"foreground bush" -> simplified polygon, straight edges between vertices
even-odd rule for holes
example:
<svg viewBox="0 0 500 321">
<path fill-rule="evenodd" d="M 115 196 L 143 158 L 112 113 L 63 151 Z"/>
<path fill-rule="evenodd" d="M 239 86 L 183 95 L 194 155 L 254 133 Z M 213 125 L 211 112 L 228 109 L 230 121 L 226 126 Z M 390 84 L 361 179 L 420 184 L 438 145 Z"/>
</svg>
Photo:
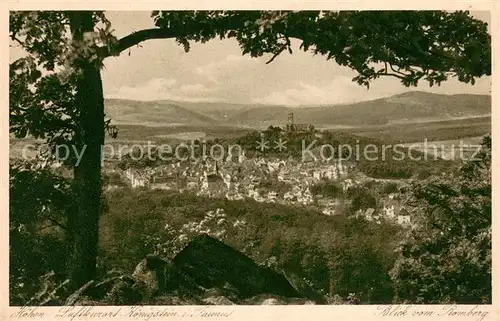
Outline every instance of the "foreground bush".
<svg viewBox="0 0 500 321">
<path fill-rule="evenodd" d="M 461 169 L 461 176 L 436 177 L 420 182 L 413 187 L 411 202 L 415 207 L 414 216 L 417 220 L 417 226 L 408 236 L 399 248 L 399 257 L 390 273 L 395 282 L 400 299 L 404 301 L 430 304 L 451 302 L 463 304 L 484 303 L 491 303 L 491 150 L 491 137 L 485 137 L 482 150 L 475 160 L 466 162 Z"/>
<path fill-rule="evenodd" d="M 376 302 L 391 302 L 393 293 L 388 273 L 394 261 L 393 253 L 399 236 L 396 227 L 384 224 L 380 225 L 339 216 L 330 217 L 304 208 L 261 203 L 250 201 L 230 201 L 219 199 L 205 199 L 194 195 L 144 190 L 120 190 L 107 193 L 110 211 L 101 218 L 101 255 L 109 266 L 129 269 L 146 254 L 156 252 L 165 257 L 173 257 L 195 235 L 208 234 L 236 248 L 262 264 L 267 264 L 305 281 L 311 287 L 319 292 L 333 296 L 337 294 L 345 298 L 351 293 L 358 293 L 361 300 Z"/>
</svg>

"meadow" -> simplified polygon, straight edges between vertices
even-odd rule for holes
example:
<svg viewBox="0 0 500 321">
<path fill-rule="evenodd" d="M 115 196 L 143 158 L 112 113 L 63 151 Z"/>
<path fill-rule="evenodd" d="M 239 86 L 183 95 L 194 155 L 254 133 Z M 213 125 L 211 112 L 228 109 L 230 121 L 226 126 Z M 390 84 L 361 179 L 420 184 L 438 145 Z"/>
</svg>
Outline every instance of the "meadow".
<svg viewBox="0 0 500 321">
<path fill-rule="evenodd" d="M 376 126 L 355 126 L 351 127 L 335 125 L 329 126 L 322 126 L 320 130 L 333 130 L 337 132 L 362 136 L 376 139 L 390 144 L 421 142 L 425 139 L 429 141 L 435 141 L 456 140 L 465 138 L 482 136 L 491 132 L 491 117 L 472 117 L 474 118 L 408 123 L 404 123 Z M 193 139 L 193 135 L 207 140 L 220 139 L 225 139 L 243 136 L 250 132 L 260 129 L 260 127 L 242 127 L 225 125 L 195 126 L 188 125 L 170 126 L 116 125 L 119 131 L 118 140 L 108 138 L 108 142 L 141 140 L 159 142 L 171 140 L 188 140 Z"/>
<path fill-rule="evenodd" d="M 423 142 L 424 138 L 428 141 L 435 141 L 456 140 L 465 138 L 482 136 L 491 132 L 492 125 L 491 122 L 491 117 L 475 117 L 471 118 L 424 122 L 404 123 L 379 126 L 363 126 L 340 129 L 337 130 L 354 134 L 378 139 L 388 143 L 403 143 Z"/>
</svg>

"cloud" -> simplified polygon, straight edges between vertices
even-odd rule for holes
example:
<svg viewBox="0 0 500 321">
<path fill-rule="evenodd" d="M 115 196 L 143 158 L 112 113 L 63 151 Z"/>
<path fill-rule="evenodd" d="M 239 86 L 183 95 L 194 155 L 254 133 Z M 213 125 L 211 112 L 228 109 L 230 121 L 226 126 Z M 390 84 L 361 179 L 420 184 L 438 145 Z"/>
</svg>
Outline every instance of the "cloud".
<svg viewBox="0 0 500 321">
<path fill-rule="evenodd" d="M 186 84 L 178 88 L 178 91 L 187 95 L 198 95 L 202 93 L 210 93 L 215 91 L 215 88 L 210 88 L 202 84 Z"/>
<path fill-rule="evenodd" d="M 144 99 L 140 100 L 153 100 L 158 99 L 157 97 L 164 95 L 175 85 L 177 81 L 171 78 L 167 79 L 163 78 L 153 78 L 146 82 L 137 86 L 122 86 L 117 90 L 113 91 L 107 96 L 111 98 L 136 99 L 140 97 Z"/>
<path fill-rule="evenodd" d="M 155 78 L 135 86 L 122 86 L 105 94 L 105 98 L 117 98 L 147 101 L 152 100 L 170 100 L 200 102 L 235 102 L 246 103 L 250 102 L 262 104 L 294 106 L 309 105 L 326 105 L 352 103 L 386 97 L 412 90 L 425 91 L 444 94 L 471 93 L 484 94 L 491 85 L 491 77 L 484 77 L 478 80 L 475 86 L 460 83 L 455 79 L 451 79 L 439 86 L 430 87 L 425 85 L 409 88 L 403 86 L 398 79 L 389 77 L 377 79 L 370 84 L 370 90 L 352 81 L 352 76 L 332 76 L 329 82 L 319 83 L 314 83 L 314 79 L 302 79 L 298 77 L 294 79 L 286 79 L 280 85 L 281 89 L 276 90 L 271 79 L 263 79 L 259 81 L 242 77 L 237 77 L 235 73 L 231 73 L 220 83 L 190 83 L 186 80 L 182 83 L 172 78 Z M 224 61 L 244 61 L 241 57 L 229 56 Z M 256 94 L 257 87 L 261 90 Z M 242 73 L 249 77 L 248 73 Z"/>
<path fill-rule="evenodd" d="M 363 100 L 369 100 L 387 96 L 405 91 L 401 86 L 397 86 L 397 81 L 385 80 L 385 86 L 378 86 L 374 85 L 370 90 L 353 82 L 351 76 L 335 76 L 331 82 L 321 86 L 308 84 L 302 81 L 297 82 L 295 88 L 272 92 L 265 96 L 254 99 L 254 103 L 271 104 L 275 104 L 292 106 L 309 105 L 320 105 L 335 104 L 350 103 Z M 388 87 L 392 83 L 396 83 Z"/>
<path fill-rule="evenodd" d="M 241 56 L 230 54 L 225 59 L 215 62 L 204 65 L 198 67 L 194 70 L 195 74 L 202 76 L 206 79 L 214 83 L 219 84 L 223 76 L 237 72 L 237 69 L 244 68 L 245 64 L 257 61 L 247 56 Z"/>
<path fill-rule="evenodd" d="M 178 84 L 177 79 L 167 78 L 155 78 L 136 86 L 123 86 L 106 94 L 106 98 L 114 98 L 138 100 L 144 101 L 159 100 L 175 100 L 199 102 L 206 101 L 218 101 L 217 97 L 210 95 L 216 88 L 209 88 L 202 84 Z"/>
<path fill-rule="evenodd" d="M 455 79 L 450 79 L 439 86 L 429 87 L 425 81 L 418 87 L 404 87 L 398 79 L 390 77 L 380 78 L 371 82 L 369 89 L 352 81 L 352 76 L 335 76 L 332 81 L 323 85 L 314 85 L 306 83 L 302 81 L 297 81 L 294 87 L 279 91 L 274 91 L 253 100 L 253 103 L 285 105 L 291 106 L 312 105 L 325 105 L 351 103 L 376 99 L 402 93 L 409 91 L 424 91 L 441 94 L 459 94 L 463 93 L 476 94 L 485 94 L 491 85 L 491 77 L 484 77 L 477 79 L 475 87 L 468 84 L 462 83 Z"/>
</svg>

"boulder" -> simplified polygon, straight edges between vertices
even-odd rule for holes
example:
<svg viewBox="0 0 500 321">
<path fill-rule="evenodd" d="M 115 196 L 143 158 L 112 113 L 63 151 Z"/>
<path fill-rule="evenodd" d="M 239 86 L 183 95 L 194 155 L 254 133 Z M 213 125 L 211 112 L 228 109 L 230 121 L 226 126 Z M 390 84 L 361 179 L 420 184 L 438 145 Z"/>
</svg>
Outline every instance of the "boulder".
<svg viewBox="0 0 500 321">
<path fill-rule="evenodd" d="M 226 297 L 224 296 L 211 296 L 203 299 L 203 303 L 210 305 L 232 305 L 236 304 L 234 303 Z"/>
<path fill-rule="evenodd" d="M 167 290 L 169 284 L 172 279 L 173 272 L 172 263 L 168 260 L 163 259 L 158 256 L 150 254 L 145 257 L 136 267 L 132 275 L 132 277 L 136 283 L 143 285 L 139 287 L 144 299 L 148 299 L 155 295 L 156 295 Z"/>
<path fill-rule="evenodd" d="M 314 302 L 314 304 L 327 304 L 328 302 L 326 297 L 322 294 L 316 291 L 311 287 L 299 276 L 295 274 L 289 272 L 287 273 L 283 272 L 286 276 L 287 280 L 302 294 L 302 296 Z"/>
<path fill-rule="evenodd" d="M 84 297 L 78 298 L 80 299 L 73 304 L 75 306 L 102 306 L 103 304 L 103 302 L 94 300 L 91 298 L 86 296 L 82 296 Z"/>
<path fill-rule="evenodd" d="M 204 303 L 203 301 L 194 299 L 195 298 L 189 298 L 177 295 L 172 295 L 168 294 L 170 295 L 163 295 L 155 297 L 149 300 L 150 301 L 141 302 L 142 305 L 171 305 L 175 306 L 182 305 L 203 305 Z"/>
<path fill-rule="evenodd" d="M 259 304 L 264 305 L 282 305 L 283 303 L 279 300 L 276 298 L 269 298 L 264 300 Z"/>
<path fill-rule="evenodd" d="M 264 267 L 260 267 L 262 273 L 264 277 L 265 287 L 263 293 L 274 294 L 287 297 L 294 297 L 301 296 L 297 290 L 289 281 L 284 275 L 274 270 L 269 267 Z"/>
<path fill-rule="evenodd" d="M 286 304 L 283 298 L 277 295 L 267 294 L 261 294 L 254 296 L 245 300 L 244 303 L 247 305 L 281 305 Z"/>
<path fill-rule="evenodd" d="M 191 278 L 199 285 L 205 288 L 220 288 L 229 287 L 233 289 L 233 293 L 238 295 L 241 298 L 247 298 L 259 294 L 266 293 L 289 297 L 301 297 L 297 291 L 287 280 L 284 276 L 268 268 L 260 267 L 250 258 L 241 252 L 205 234 L 196 237 L 180 252 L 176 256 L 173 260 L 173 264 L 182 274 L 186 274 Z"/>
<path fill-rule="evenodd" d="M 220 288 L 212 288 L 205 290 L 203 295 L 205 298 L 210 297 L 214 297 L 223 296 L 233 301 L 237 301 L 240 296 L 239 291 L 228 283 L 227 282 Z"/>
<path fill-rule="evenodd" d="M 293 298 L 267 294 L 262 294 L 247 299 L 241 303 L 248 305 L 313 305 L 317 304 L 314 301 L 303 298 Z"/>
<path fill-rule="evenodd" d="M 142 287 L 146 286 L 142 283 L 136 284 L 132 283 L 130 279 L 121 278 L 114 284 L 104 299 L 107 304 L 114 305 L 132 305 L 140 303 L 142 301 L 143 297 L 142 293 L 144 292 Z"/>
</svg>

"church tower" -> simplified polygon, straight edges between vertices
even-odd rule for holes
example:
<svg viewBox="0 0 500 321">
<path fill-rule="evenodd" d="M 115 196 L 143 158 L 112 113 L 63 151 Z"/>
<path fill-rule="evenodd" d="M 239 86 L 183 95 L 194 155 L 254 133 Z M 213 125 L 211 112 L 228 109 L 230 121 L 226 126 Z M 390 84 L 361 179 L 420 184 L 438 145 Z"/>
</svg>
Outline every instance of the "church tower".
<svg viewBox="0 0 500 321">
<path fill-rule="evenodd" d="M 293 112 L 289 112 L 288 114 L 288 118 L 287 129 L 289 131 L 293 131 L 294 129 L 294 116 Z"/>
</svg>

